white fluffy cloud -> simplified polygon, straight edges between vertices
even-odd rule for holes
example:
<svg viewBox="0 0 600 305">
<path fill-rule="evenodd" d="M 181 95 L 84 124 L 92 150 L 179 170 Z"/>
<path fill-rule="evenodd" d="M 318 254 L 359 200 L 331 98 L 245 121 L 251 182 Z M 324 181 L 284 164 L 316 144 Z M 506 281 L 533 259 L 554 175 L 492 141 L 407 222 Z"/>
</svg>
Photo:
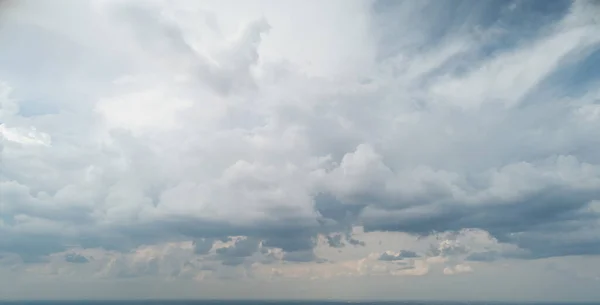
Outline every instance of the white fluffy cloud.
<svg viewBox="0 0 600 305">
<path fill-rule="evenodd" d="M 600 107 L 596 63 L 600 46 L 600 8 L 595 2 L 566 2 L 547 7 L 535 1 L 507 3 L 350 1 L 248 1 L 62 1 L 54 3 L 13 2 L 1 8 L 0 42 L 0 112 L 2 147 L 0 222 L 0 271 L 25 282 L 79 277 L 95 281 L 114 279 L 189 281 L 341 281 L 374 277 L 381 280 L 443 281 L 443 275 L 464 275 L 476 279 L 508 262 L 535 269 L 544 260 L 568 261 L 570 255 L 594 259 L 600 252 Z"/>
</svg>

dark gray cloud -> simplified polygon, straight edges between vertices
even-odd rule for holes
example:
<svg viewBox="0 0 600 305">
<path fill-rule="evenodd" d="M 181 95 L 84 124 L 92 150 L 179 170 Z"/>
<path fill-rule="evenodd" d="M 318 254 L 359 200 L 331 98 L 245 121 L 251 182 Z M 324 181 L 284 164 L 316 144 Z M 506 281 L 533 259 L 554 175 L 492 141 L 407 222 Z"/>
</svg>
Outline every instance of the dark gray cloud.
<svg viewBox="0 0 600 305">
<path fill-rule="evenodd" d="M 352 233 L 348 231 L 344 232 L 338 233 L 336 233 L 325 235 L 326 241 L 329 246 L 335 248 L 341 248 L 346 246 L 346 244 L 349 244 L 353 246 L 365 246 L 366 244 L 362 241 L 355 239 L 352 237 Z"/>
<path fill-rule="evenodd" d="M 486 251 L 484 252 L 478 252 L 470 253 L 466 258 L 467 261 L 492 262 L 500 258 L 499 252 L 495 251 Z"/>
<path fill-rule="evenodd" d="M 340 234 L 336 234 L 332 235 L 327 235 L 326 238 L 327 242 L 330 247 L 339 248 L 343 247 L 344 245 L 343 241 L 342 240 L 342 235 Z"/>
<path fill-rule="evenodd" d="M 194 241 L 194 252 L 201 255 L 206 254 L 211 250 L 213 246 L 214 240 L 210 239 L 200 239 Z"/>
<path fill-rule="evenodd" d="M 74 253 L 69 253 L 65 255 L 65 261 L 71 263 L 88 263 L 89 261 L 90 260 L 86 257 L 82 255 Z"/>
<path fill-rule="evenodd" d="M 437 205 L 422 208 L 424 212 L 421 217 L 417 217 L 409 210 L 405 211 L 406 219 L 402 210 L 391 214 L 389 218 L 385 216 L 374 218 L 365 218 L 365 231 L 392 231 L 409 232 L 419 235 L 425 235 L 436 232 L 457 231 L 466 228 L 476 228 L 484 230 L 490 233 L 501 242 L 511 243 L 537 254 L 531 254 L 536 257 L 549 257 L 553 256 L 595 254 L 597 250 L 598 238 L 591 237 L 572 246 L 571 238 L 562 238 L 558 235 L 566 230 L 577 231 L 597 220 L 598 216 L 587 212 L 590 202 L 600 196 L 599 190 L 586 191 L 567 189 L 556 187 L 548 187 L 514 201 L 493 203 L 489 203 L 479 206 L 468 207 L 457 203 Z M 542 234 L 553 236 L 553 241 L 542 239 Z"/>
<path fill-rule="evenodd" d="M 318 261 L 318 259 L 312 250 L 305 250 L 303 251 L 286 252 L 283 257 L 283 260 L 291 262 L 309 262 Z"/>
<path fill-rule="evenodd" d="M 247 238 L 238 240 L 232 245 L 227 247 L 219 248 L 215 250 L 217 259 L 222 261 L 223 264 L 226 265 L 234 266 L 242 264 L 245 260 L 245 258 L 249 257 L 258 252 L 260 244 L 260 240 L 253 238 Z"/>
<path fill-rule="evenodd" d="M 305 235 L 304 236 L 300 235 L 293 234 L 291 235 L 286 234 L 276 237 L 268 238 L 263 242 L 263 246 L 267 247 L 271 247 L 280 248 L 285 251 L 296 251 L 311 250 L 315 245 L 315 236 Z"/>
<path fill-rule="evenodd" d="M 359 246 L 364 246 L 362 247 L 366 246 L 366 243 L 360 240 L 352 238 L 348 238 L 348 243 L 352 244 L 350 245 Z M 349 233 L 348 235 L 350 235 Z"/>
<path fill-rule="evenodd" d="M 417 252 L 406 250 L 401 250 L 397 253 L 389 252 L 380 253 L 379 260 L 384 261 L 397 261 L 402 260 L 406 258 L 416 258 L 420 256 L 416 253 Z"/>
</svg>

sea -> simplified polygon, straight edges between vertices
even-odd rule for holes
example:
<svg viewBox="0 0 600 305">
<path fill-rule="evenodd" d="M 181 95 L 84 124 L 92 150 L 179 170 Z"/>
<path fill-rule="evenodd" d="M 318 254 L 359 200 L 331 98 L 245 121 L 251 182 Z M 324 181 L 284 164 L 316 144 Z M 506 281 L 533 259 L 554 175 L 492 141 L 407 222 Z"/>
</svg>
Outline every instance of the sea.
<svg viewBox="0 0 600 305">
<path fill-rule="evenodd" d="M 4 301 L 0 300 L 0 305 L 577 305 L 581 304 L 590 305 L 600 305 L 600 301 L 596 302 L 512 302 L 485 302 L 479 301 L 475 302 L 467 301 L 462 302 L 452 301 L 329 301 L 312 301 L 284 300 L 280 301 L 274 300 L 266 300 L 262 301 L 258 300 L 132 300 L 123 301 L 113 300 L 108 301 L 92 300 L 85 300 L 77 301 L 73 300 L 61 301 L 42 301 L 38 300 L 34 301 Z"/>
</svg>

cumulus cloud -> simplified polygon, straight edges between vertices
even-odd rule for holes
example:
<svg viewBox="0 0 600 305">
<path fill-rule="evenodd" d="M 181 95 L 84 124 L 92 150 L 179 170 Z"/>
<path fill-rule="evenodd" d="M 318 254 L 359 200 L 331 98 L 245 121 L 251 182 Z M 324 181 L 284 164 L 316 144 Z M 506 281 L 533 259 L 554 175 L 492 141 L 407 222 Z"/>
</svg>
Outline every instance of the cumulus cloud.
<svg viewBox="0 0 600 305">
<path fill-rule="evenodd" d="M 216 249 L 217 258 L 221 260 L 223 264 L 228 265 L 238 265 L 244 262 L 244 258 L 251 256 L 258 251 L 260 245 L 260 241 L 252 238 L 247 238 L 245 239 L 240 239 L 234 242 L 232 245 Z"/>
<path fill-rule="evenodd" d="M 506 259 L 533 259 L 600 254 L 600 113 L 597 75 L 590 69 L 600 49 L 600 7 L 592 2 L 566 2 L 546 11 L 520 2 L 467 5 L 460 1 L 350 1 L 267 3 L 258 0 L 239 4 L 239 13 L 228 10 L 229 3 L 183 1 L 65 2 L 60 5 L 38 5 L 26 1 L 3 13 L 0 29 L 0 81 L 0 131 L 2 135 L 2 169 L 0 184 L 0 254 L 20 257 L 20 264 L 59 264 L 49 259 L 58 253 L 74 268 L 96 268 L 91 274 L 120 277 L 159 276 L 190 278 L 252 276 L 326 277 L 341 274 L 426 275 L 438 264 L 447 264 L 442 274 L 470 273 L 474 270 L 463 260 L 480 263 Z M 359 226 L 367 234 L 393 232 L 426 238 L 442 236 L 428 248 L 417 249 L 402 245 L 382 249 L 356 237 L 353 230 Z M 338 253 L 321 256 L 323 243 Z M 105 254 L 86 255 L 90 248 Z"/>
<path fill-rule="evenodd" d="M 402 250 L 398 252 L 388 251 L 385 252 L 380 255 L 379 260 L 386 261 L 393 261 L 402 260 L 406 258 L 412 258 L 419 257 L 419 256 L 416 252 L 407 250 Z"/>
<path fill-rule="evenodd" d="M 483 252 L 476 252 L 469 254 L 466 258 L 466 260 L 472 261 L 476 261 L 489 262 L 497 260 L 499 256 L 498 252 L 494 251 L 487 251 Z"/>
<path fill-rule="evenodd" d="M 206 254 L 212 249 L 214 241 L 211 239 L 201 239 L 194 241 L 194 252 L 198 254 Z"/>
<path fill-rule="evenodd" d="M 446 275 L 454 275 L 464 273 L 469 273 L 473 272 L 473 270 L 471 266 L 464 264 L 457 264 L 459 265 L 444 268 L 443 273 Z"/>
<path fill-rule="evenodd" d="M 89 259 L 82 255 L 74 253 L 70 253 L 65 255 L 65 261 L 72 263 L 85 263 L 89 262 Z"/>
</svg>

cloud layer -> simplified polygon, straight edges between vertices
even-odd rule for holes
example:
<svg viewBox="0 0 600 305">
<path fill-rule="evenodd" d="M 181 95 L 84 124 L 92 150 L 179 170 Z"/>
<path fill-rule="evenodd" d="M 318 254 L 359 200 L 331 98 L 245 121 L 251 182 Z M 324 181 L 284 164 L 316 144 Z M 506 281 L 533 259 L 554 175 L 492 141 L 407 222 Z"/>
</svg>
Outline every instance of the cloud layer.
<svg viewBox="0 0 600 305">
<path fill-rule="evenodd" d="M 468 264 L 600 254 L 600 90 L 598 60 L 600 49 L 600 6 L 595 2 L 420 1 L 236 2 L 239 11 L 230 11 L 230 1 L 62 1 L 51 5 L 27 2 L 2 7 L 0 65 L 0 130 L 3 134 L 0 215 L 0 263 L 18 274 L 81 274 L 91 277 L 152 277 L 193 279 L 228 278 L 326 278 L 334 276 L 425 275 L 439 265 L 439 274 L 461 276 L 478 271 Z M 421 241 L 384 250 L 368 238 L 388 234 L 419 237 Z"/>
</svg>

